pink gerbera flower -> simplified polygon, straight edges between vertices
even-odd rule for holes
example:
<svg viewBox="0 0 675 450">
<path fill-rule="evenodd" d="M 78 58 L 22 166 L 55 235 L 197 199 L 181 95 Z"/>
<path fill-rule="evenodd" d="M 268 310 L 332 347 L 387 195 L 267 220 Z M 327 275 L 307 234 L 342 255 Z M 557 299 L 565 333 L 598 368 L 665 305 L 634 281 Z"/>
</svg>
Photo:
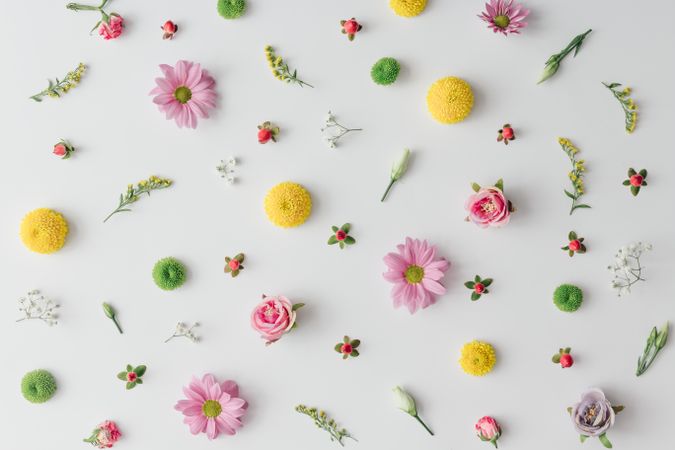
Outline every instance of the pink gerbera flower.
<svg viewBox="0 0 675 450">
<path fill-rule="evenodd" d="M 221 432 L 233 436 L 237 429 L 243 426 L 240 419 L 245 413 L 247 406 L 247 402 L 240 398 L 237 383 L 229 380 L 219 384 L 211 374 L 205 374 L 200 380 L 194 376 L 189 386 L 183 387 L 183 391 L 187 399 L 179 400 L 174 408 L 185 415 L 184 423 L 188 424 L 192 434 L 206 433 L 209 439 L 215 439 Z"/>
<path fill-rule="evenodd" d="M 200 65 L 189 61 L 179 60 L 174 67 L 163 64 L 159 66 L 165 77 L 155 79 L 157 85 L 149 94 L 154 95 L 153 102 L 158 105 L 159 110 L 165 113 L 167 120 L 174 119 L 179 127 L 197 128 L 197 116 L 204 118 L 209 118 L 208 110 L 215 108 L 216 93 L 214 89 L 215 81 Z"/>
<path fill-rule="evenodd" d="M 521 28 L 527 27 L 527 22 L 523 21 L 529 15 L 529 10 L 524 9 L 522 5 L 512 0 L 490 0 L 490 2 L 485 4 L 486 8 L 486 12 L 481 13 L 478 17 L 489 24 L 489 28 L 493 29 L 495 33 L 499 32 L 506 36 L 511 33 L 519 34 Z"/>
<path fill-rule="evenodd" d="M 395 308 L 405 305 L 411 314 L 416 312 L 419 308 L 425 308 L 435 302 L 437 295 L 443 295 L 447 291 L 440 281 L 449 267 L 449 262 L 443 258 L 437 258 L 435 246 L 429 245 L 426 240 L 422 241 L 407 237 L 405 243 L 397 246 L 398 253 L 388 253 L 383 259 L 389 270 L 383 274 L 384 278 L 394 284 L 391 293 Z"/>
</svg>

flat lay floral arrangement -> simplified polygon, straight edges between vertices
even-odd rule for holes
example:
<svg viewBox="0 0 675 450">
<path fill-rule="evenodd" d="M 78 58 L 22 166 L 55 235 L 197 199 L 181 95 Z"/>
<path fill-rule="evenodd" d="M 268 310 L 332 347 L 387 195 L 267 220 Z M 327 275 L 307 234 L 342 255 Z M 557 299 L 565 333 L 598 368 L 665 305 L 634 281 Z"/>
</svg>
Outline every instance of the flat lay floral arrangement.
<svg viewBox="0 0 675 450">
<path fill-rule="evenodd" d="M 326 182 L 322 187 L 279 171 L 276 179 L 265 179 L 266 193 L 246 201 L 257 204 L 261 223 L 279 234 L 305 240 L 343 265 L 329 273 L 335 284 L 324 288 L 338 291 L 348 285 L 347 270 L 357 267 L 389 293 L 387 298 L 363 299 L 364 307 L 377 300 L 412 322 L 434 315 L 440 302 L 463 302 L 482 314 L 510 300 L 502 294 L 513 280 L 499 275 L 487 252 L 476 249 L 476 258 L 463 262 L 445 242 L 413 227 L 373 258 L 378 271 L 372 272 L 362 253 L 377 232 L 351 208 L 333 205 L 338 215 L 328 222 L 316 218 L 329 200 L 325 192 L 340 189 Z M 559 123 L 559 132 L 540 146 L 550 157 L 546 171 L 561 206 L 555 212 L 566 227 L 563 232 L 542 228 L 553 244 L 535 258 L 561 257 L 567 268 L 539 302 L 570 326 L 603 296 L 629 303 L 650 279 L 650 269 L 663 262 L 651 253 L 660 246 L 639 231 L 607 249 L 605 237 L 585 221 L 604 207 L 595 171 L 603 162 L 572 124 Z M 228 346 L 254 337 L 261 350 L 270 354 L 280 347 L 295 348 L 300 339 L 312 340 L 311 327 L 343 327 L 321 346 L 320 355 L 306 354 L 307 361 L 328 354 L 350 378 L 350 370 L 380 358 L 361 324 L 325 317 L 320 299 L 300 297 L 291 288 L 279 291 L 256 274 L 266 258 L 245 246 L 247 241 L 222 229 L 230 244 L 211 268 L 226 284 L 258 286 L 257 296 L 245 300 L 248 316 L 236 319 L 248 327 L 248 335 L 232 335 Z M 176 187 L 189 182 L 179 173 L 144 173 L 142 180 L 124 178 L 126 174 L 106 173 L 120 184 L 116 192 L 95 188 L 103 209 L 89 212 L 94 222 L 69 215 L 67 205 L 26 205 L 23 218 L 15 224 L 16 238 L 35 258 L 57 258 L 80 233 L 98 233 L 92 223 L 113 234 L 121 223 L 149 233 L 143 220 L 156 199 L 176 199 Z M 257 387 L 216 354 L 179 385 L 171 386 L 166 427 L 183 423 L 185 432 L 196 439 L 223 440 L 234 449 L 249 420 L 262 421 L 257 402 L 248 403 Z M 229 83 L 217 69 L 194 59 L 183 49 L 172 60 L 157 60 L 154 78 L 138 81 L 148 88 L 138 101 L 158 112 L 151 126 L 197 134 L 205 121 L 218 121 L 221 109 L 251 108 L 231 103 L 225 93 Z M 487 239 L 504 240 L 503 229 L 523 227 L 532 217 L 520 174 L 507 170 L 495 176 L 477 166 L 462 169 L 468 181 L 458 193 L 464 204 L 442 201 L 467 233 L 482 233 Z M 442 434 L 463 433 L 481 445 L 509 448 L 523 430 L 510 428 L 509 409 L 497 404 L 465 420 L 465 428 L 447 427 L 443 417 L 431 417 L 423 406 L 437 395 L 422 379 L 376 386 L 392 398 L 386 407 L 402 411 L 419 429 L 419 445 Z M 60 298 L 59 292 L 43 292 L 36 274 L 36 284 L 16 293 L 16 330 L 42 326 L 52 331 L 69 327 L 68 316 L 83 315 L 119 340 L 138 331 L 133 310 L 100 288 L 92 308 L 83 309 Z M 592 379 L 560 408 L 558 432 L 576 434 L 580 445 L 623 448 L 612 432 L 643 411 L 620 414 L 637 394 L 596 385 Z M 344 111 L 327 109 L 317 118 L 314 136 L 299 136 L 294 121 L 261 110 L 246 129 L 238 130 L 256 152 L 279 152 L 296 139 L 314 139 L 328 156 L 347 151 L 370 131 Z M 463 73 L 429 73 L 419 112 L 436 127 L 454 131 L 487 105 L 477 81 Z M 375 216 L 382 207 L 405 214 L 420 168 L 415 161 L 424 151 L 403 142 L 381 158 L 377 192 L 363 191 Z M 92 0 L 88 3 L 64 3 L 63 14 L 79 14 L 92 24 L 67 31 L 102 46 L 113 45 L 140 31 L 134 23 L 135 3 L 121 0 Z M 298 418 L 295 433 L 323 433 L 327 445 L 375 448 L 360 432 L 367 426 L 337 412 L 332 404 L 304 404 L 317 398 L 309 394 L 275 413 Z M 277 47 L 271 34 L 259 49 L 257 69 L 275 88 L 310 97 L 328 89 L 310 76 L 320 70 L 286 43 Z M 510 333 L 507 326 L 490 334 L 468 334 L 444 356 L 468 381 L 490 385 L 501 364 L 519 350 L 501 345 L 498 335 Z M 583 24 L 570 24 L 567 35 L 554 37 L 558 46 L 540 55 L 540 66 L 532 68 L 531 92 L 557 89 L 556 80 L 569 76 L 565 66 L 584 65 L 582 55 L 593 56 L 596 30 Z M 606 102 L 606 116 L 617 122 L 614 139 L 630 139 L 641 132 L 640 79 L 629 80 L 617 65 L 609 79 L 588 81 Z M 484 4 L 476 2 L 475 15 L 463 18 L 497 41 L 525 39 L 529 19 L 546 14 L 546 7 L 513 0 L 489 0 Z M 131 271 L 123 282 L 132 286 L 141 278 L 160 295 L 173 295 L 202 280 L 187 255 L 176 255 L 170 247 L 153 249 L 154 259 L 144 274 Z M 673 365 L 667 343 L 671 318 L 645 311 L 654 325 L 633 337 L 641 353 L 624 349 L 612 357 L 634 361 L 635 382 Z M 25 100 L 36 108 L 79 95 L 78 86 L 112 77 L 90 65 L 74 60 L 70 71 L 56 77 L 53 68 L 45 67 L 46 84 L 26 93 Z M 575 340 L 571 329 L 545 355 L 528 356 L 528 365 L 551 370 L 551 383 L 567 384 L 566 376 L 593 364 L 584 355 L 598 343 Z M 616 172 L 610 189 L 630 207 L 658 193 L 665 167 L 644 168 L 644 155 L 635 151 L 632 165 Z M 126 398 L 147 393 L 151 384 L 164 383 L 162 373 L 136 352 L 96 385 Z M 123 447 L 143 433 L 142 424 L 130 424 L 118 410 L 77 425 L 83 438 L 71 446 Z M 61 378 L 55 362 L 25 369 L 23 378 L 16 380 L 16 392 L 34 408 L 72 390 L 73 380 Z M 392 96 L 416 68 L 392 46 L 368 64 L 359 81 L 368 88 Z M 218 316 L 171 318 L 163 335 L 143 334 L 143 340 L 156 341 L 171 353 L 181 348 L 199 349 Z M 502 119 L 485 124 L 481 140 L 508 157 L 529 139 L 526 114 L 511 122 L 508 109 L 494 112 Z M 223 190 L 240 195 L 240 173 L 253 178 L 257 163 L 244 155 L 247 150 L 227 146 L 229 153 L 209 168 Z M 323 30 L 349 49 L 369 45 L 369 37 L 379 33 L 375 17 L 359 17 L 357 8 L 352 14 L 335 18 L 333 29 Z M 85 171 L 86 152 L 73 125 L 67 137 L 52 136 L 43 154 L 54 166 Z M 257 0 L 212 0 L 211 14 L 225 26 L 246 26 L 246 18 L 262 7 Z M 142 30 L 169 48 L 202 31 L 177 17 L 161 17 L 153 30 Z M 432 0 L 377 0 L 388 6 L 388 13 L 407 26 L 431 11 Z M 592 286 L 575 281 L 593 254 L 604 252 L 606 278 Z M 278 265 L 290 266 L 304 278 L 324 268 L 292 251 Z M 273 382 L 275 369 L 266 369 L 271 389 L 283 390 Z M 236 221 L 241 213 L 228 205 L 228 220 Z M 309 221 L 321 227 L 318 237 L 307 231 Z M 610 324 L 596 324 L 598 334 L 610 332 Z M 131 248 L 128 257 L 133 260 L 144 250 Z M 348 167 L 337 167 L 354 183 Z M 462 236 L 451 236 L 461 245 Z"/>
</svg>

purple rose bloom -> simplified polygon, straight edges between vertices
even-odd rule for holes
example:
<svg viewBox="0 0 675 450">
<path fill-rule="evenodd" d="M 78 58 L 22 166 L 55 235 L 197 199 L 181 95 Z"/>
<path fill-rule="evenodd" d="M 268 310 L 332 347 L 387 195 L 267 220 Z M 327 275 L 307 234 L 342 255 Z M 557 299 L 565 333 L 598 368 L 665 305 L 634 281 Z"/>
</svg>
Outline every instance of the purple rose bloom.
<svg viewBox="0 0 675 450">
<path fill-rule="evenodd" d="M 571 414 L 575 429 L 583 436 L 596 437 L 603 435 L 614 423 L 615 419 L 615 412 L 610 403 L 606 398 L 602 390 L 595 388 L 590 388 L 581 395 L 581 400 L 572 407 Z"/>
</svg>

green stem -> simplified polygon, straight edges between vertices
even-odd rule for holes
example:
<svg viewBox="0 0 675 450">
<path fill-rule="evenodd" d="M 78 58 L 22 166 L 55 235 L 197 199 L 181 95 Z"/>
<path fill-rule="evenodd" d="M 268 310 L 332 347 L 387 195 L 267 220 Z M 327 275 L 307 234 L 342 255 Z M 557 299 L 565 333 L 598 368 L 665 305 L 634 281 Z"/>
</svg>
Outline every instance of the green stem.
<svg viewBox="0 0 675 450">
<path fill-rule="evenodd" d="M 392 178 L 384 193 L 384 194 L 381 199 L 381 202 L 384 202 L 389 192 L 396 180 Z"/>
<path fill-rule="evenodd" d="M 559 56 L 559 60 L 561 60 L 565 57 L 574 49 L 581 45 L 586 36 L 593 30 L 589 29 L 588 31 L 575 37 L 570 43 L 564 50 L 560 52 Z"/>
<path fill-rule="evenodd" d="M 430 435 L 434 436 L 434 434 L 431 430 L 418 415 L 414 415 L 416 416 L 413 416 L 426 430 Z"/>
<path fill-rule="evenodd" d="M 116 318 L 114 317 L 111 318 L 111 319 L 114 323 L 118 330 L 120 334 L 123 334 L 123 332 Z"/>
</svg>

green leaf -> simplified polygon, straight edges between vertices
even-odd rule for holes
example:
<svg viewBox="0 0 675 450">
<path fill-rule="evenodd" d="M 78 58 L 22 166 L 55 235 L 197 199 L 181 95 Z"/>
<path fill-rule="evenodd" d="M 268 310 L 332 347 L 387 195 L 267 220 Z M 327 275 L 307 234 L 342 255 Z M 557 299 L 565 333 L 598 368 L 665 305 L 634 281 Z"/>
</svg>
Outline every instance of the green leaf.
<svg viewBox="0 0 675 450">
<path fill-rule="evenodd" d="M 572 241 L 577 239 L 577 235 L 576 232 L 572 231 L 570 231 L 568 235 L 568 240 Z"/>
<path fill-rule="evenodd" d="M 351 344 L 353 348 L 357 348 L 360 344 L 361 343 L 359 339 L 353 339 L 355 340 L 351 340 L 350 344 Z"/>
<path fill-rule="evenodd" d="M 479 275 L 476 275 L 474 279 L 475 282 L 478 283 L 482 280 L 481 279 Z"/>
<path fill-rule="evenodd" d="M 605 433 L 601 434 L 603 435 L 598 436 L 599 441 L 607 448 L 612 448 L 612 445 L 608 438 L 607 438 Z"/>
<path fill-rule="evenodd" d="M 137 378 L 135 381 L 135 383 L 139 384 L 143 384 L 143 380 L 141 378 Z"/>
<path fill-rule="evenodd" d="M 340 229 L 336 226 L 332 226 L 331 228 L 334 233 L 335 233 Z"/>
<path fill-rule="evenodd" d="M 358 350 L 354 349 L 353 350 L 351 354 L 352 357 L 358 357 L 360 354 Z"/>
<path fill-rule="evenodd" d="M 574 251 L 570 250 L 568 250 L 568 253 L 570 257 L 573 257 L 574 255 Z"/>
<path fill-rule="evenodd" d="M 630 190 L 633 196 L 637 196 L 640 190 L 640 186 L 632 186 L 631 185 Z"/>
<path fill-rule="evenodd" d="M 465 287 L 467 287 L 469 289 L 474 289 L 475 285 L 475 282 L 471 281 L 469 281 L 464 283 Z"/>
<path fill-rule="evenodd" d="M 133 366 L 132 366 L 129 364 L 127 364 L 126 369 L 127 372 L 132 372 L 133 370 Z"/>
<path fill-rule="evenodd" d="M 474 182 L 471 185 L 472 188 L 474 192 L 478 192 L 480 189 L 481 188 L 480 185 Z"/>
<path fill-rule="evenodd" d="M 569 407 L 565 409 L 567 410 L 567 411 L 571 416 L 572 410 L 572 409 L 573 408 Z"/>
<path fill-rule="evenodd" d="M 341 353 L 341 351 L 342 343 L 337 343 L 339 344 L 336 344 L 334 348 L 336 352 Z"/>
<path fill-rule="evenodd" d="M 565 195 L 574 200 L 576 200 L 576 199 L 575 195 L 574 195 L 568 191 L 566 190 L 564 190 Z"/>
<path fill-rule="evenodd" d="M 142 377 L 146 371 L 147 367 L 144 365 L 140 365 L 133 369 L 135 374 L 139 377 Z"/>
<path fill-rule="evenodd" d="M 572 207 L 572 211 L 573 211 L 579 208 L 590 209 L 591 207 L 591 206 L 584 204 L 577 204 L 579 205 L 575 205 L 573 209 Z"/>
<path fill-rule="evenodd" d="M 616 405 L 618 406 L 612 406 L 612 408 L 615 414 L 617 414 L 622 411 L 623 411 L 625 407 L 621 405 Z"/>
<path fill-rule="evenodd" d="M 487 289 L 484 289 L 482 293 L 483 294 L 488 294 L 491 292 Z"/>
<path fill-rule="evenodd" d="M 349 336 L 345 335 L 343 338 L 343 342 L 345 343 L 349 343 L 350 339 Z"/>
<path fill-rule="evenodd" d="M 244 261 L 245 257 L 246 256 L 242 253 L 238 253 L 234 258 L 236 260 L 240 263 L 242 263 Z"/>
<path fill-rule="evenodd" d="M 340 249 L 344 249 L 345 245 L 344 241 L 340 241 L 339 244 Z"/>
<path fill-rule="evenodd" d="M 500 178 L 495 184 L 495 188 L 496 187 L 502 191 L 504 191 L 504 186 L 503 179 Z"/>
<path fill-rule="evenodd" d="M 340 229 L 346 233 L 348 234 L 351 228 L 351 224 L 349 223 L 345 223 Z"/>
<path fill-rule="evenodd" d="M 134 388 L 136 384 L 135 382 L 127 382 L 126 385 L 126 389 L 129 390 Z"/>
<path fill-rule="evenodd" d="M 492 278 L 482 279 L 482 284 L 486 287 L 490 286 L 492 284 L 493 280 Z"/>
<path fill-rule="evenodd" d="M 564 347 L 563 353 L 565 354 L 569 354 L 571 352 L 571 348 L 569 347 L 565 348 Z"/>
<path fill-rule="evenodd" d="M 644 179 L 641 185 L 642 186 L 646 186 L 648 185 L 647 181 L 644 181 Z"/>
<path fill-rule="evenodd" d="M 628 180 L 625 180 L 621 183 L 625 186 L 629 186 L 630 184 L 630 180 L 626 179 Z"/>
<path fill-rule="evenodd" d="M 355 244 L 356 242 L 355 238 L 351 237 L 352 236 L 347 236 L 344 241 L 346 244 L 351 245 Z"/>
<path fill-rule="evenodd" d="M 115 376 L 119 379 L 123 381 L 126 381 L 126 378 L 127 372 L 123 371 L 121 372 L 120 372 Z"/>
<path fill-rule="evenodd" d="M 589 436 L 581 435 L 580 436 L 580 442 L 582 443 L 586 442 L 585 441 L 588 437 Z"/>
<path fill-rule="evenodd" d="M 648 177 L 647 176 L 647 170 L 645 169 L 643 169 L 639 171 L 639 174 L 644 178 Z"/>
<path fill-rule="evenodd" d="M 560 354 L 555 354 L 552 358 L 552 362 L 557 364 L 561 363 L 560 362 L 561 357 Z"/>
<path fill-rule="evenodd" d="M 475 292 L 472 292 L 471 296 L 471 300 L 474 301 L 479 300 L 481 296 L 482 295 Z"/>
<path fill-rule="evenodd" d="M 329 245 L 333 245 L 337 243 L 338 241 L 335 235 L 331 235 L 328 240 L 327 243 Z"/>
<path fill-rule="evenodd" d="M 303 303 L 294 303 L 292 307 L 292 311 L 296 311 L 301 308 L 305 306 L 305 304 Z"/>
</svg>

